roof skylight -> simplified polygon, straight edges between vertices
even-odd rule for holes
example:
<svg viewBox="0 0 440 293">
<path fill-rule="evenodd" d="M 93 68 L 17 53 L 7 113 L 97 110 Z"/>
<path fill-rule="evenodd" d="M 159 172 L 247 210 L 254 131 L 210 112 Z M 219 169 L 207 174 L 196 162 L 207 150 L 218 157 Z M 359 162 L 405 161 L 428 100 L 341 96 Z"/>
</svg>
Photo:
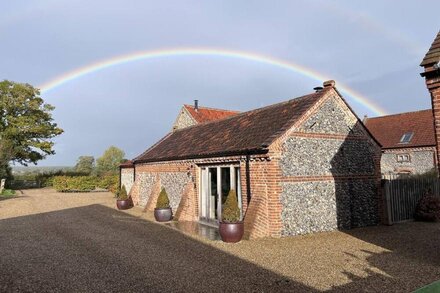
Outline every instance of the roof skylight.
<svg viewBox="0 0 440 293">
<path fill-rule="evenodd" d="M 408 132 L 404 134 L 401 138 L 400 143 L 405 144 L 405 143 L 409 143 L 410 142 L 412 138 L 414 133 L 412 132 Z"/>
</svg>

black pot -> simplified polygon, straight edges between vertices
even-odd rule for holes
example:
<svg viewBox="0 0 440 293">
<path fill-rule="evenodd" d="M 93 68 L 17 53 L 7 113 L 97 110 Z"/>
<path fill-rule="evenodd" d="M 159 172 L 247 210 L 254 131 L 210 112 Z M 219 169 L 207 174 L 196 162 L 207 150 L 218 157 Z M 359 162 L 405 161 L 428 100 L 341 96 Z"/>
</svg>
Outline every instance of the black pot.
<svg viewBox="0 0 440 293">
<path fill-rule="evenodd" d="M 224 222 L 220 222 L 219 227 L 219 233 L 223 242 L 234 243 L 238 242 L 242 239 L 244 232 L 244 222 L 228 223 Z"/>
<path fill-rule="evenodd" d="M 156 208 L 155 207 L 154 214 L 156 221 L 161 222 L 166 222 L 171 220 L 172 218 L 172 209 L 170 208 Z"/>
<path fill-rule="evenodd" d="M 118 199 L 116 203 L 118 209 L 120 210 L 124 210 L 129 209 L 133 207 L 133 203 L 131 199 L 132 198 L 129 198 L 125 200 L 120 200 Z"/>
</svg>

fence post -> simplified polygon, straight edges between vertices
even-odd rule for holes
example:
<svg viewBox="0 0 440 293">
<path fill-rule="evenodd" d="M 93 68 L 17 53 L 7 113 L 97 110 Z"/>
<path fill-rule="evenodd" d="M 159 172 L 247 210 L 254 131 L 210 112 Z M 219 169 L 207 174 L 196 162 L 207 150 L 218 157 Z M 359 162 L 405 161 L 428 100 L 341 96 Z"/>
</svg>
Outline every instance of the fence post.
<svg viewBox="0 0 440 293">
<path fill-rule="evenodd" d="M 385 206 L 386 204 L 385 210 L 387 214 L 386 216 L 387 222 L 386 224 L 390 226 L 393 224 L 392 219 L 391 208 L 390 189 L 390 181 L 388 180 L 384 180 L 384 184 L 385 202 Z"/>
<path fill-rule="evenodd" d="M 2 193 L 5 187 L 6 179 L 1 179 L 0 184 L 0 193 Z"/>
</svg>

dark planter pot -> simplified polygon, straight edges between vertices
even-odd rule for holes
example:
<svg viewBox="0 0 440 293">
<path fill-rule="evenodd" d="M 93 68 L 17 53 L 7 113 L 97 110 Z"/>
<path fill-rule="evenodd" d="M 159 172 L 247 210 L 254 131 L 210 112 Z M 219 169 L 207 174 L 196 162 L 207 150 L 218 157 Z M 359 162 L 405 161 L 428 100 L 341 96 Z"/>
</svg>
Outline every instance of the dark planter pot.
<svg viewBox="0 0 440 293">
<path fill-rule="evenodd" d="M 120 210 L 124 210 L 129 209 L 133 207 L 133 203 L 130 197 L 129 199 L 123 200 L 117 200 L 116 204 L 118 209 Z"/>
<path fill-rule="evenodd" d="M 244 223 L 242 222 L 232 223 L 220 222 L 219 227 L 219 233 L 221 237 L 221 238 L 224 242 L 233 243 L 239 242 L 242 238 L 244 233 Z"/>
<path fill-rule="evenodd" d="M 154 213 L 154 214 L 156 221 L 160 222 L 164 222 L 171 221 L 172 217 L 172 209 L 170 208 L 155 208 Z"/>
</svg>

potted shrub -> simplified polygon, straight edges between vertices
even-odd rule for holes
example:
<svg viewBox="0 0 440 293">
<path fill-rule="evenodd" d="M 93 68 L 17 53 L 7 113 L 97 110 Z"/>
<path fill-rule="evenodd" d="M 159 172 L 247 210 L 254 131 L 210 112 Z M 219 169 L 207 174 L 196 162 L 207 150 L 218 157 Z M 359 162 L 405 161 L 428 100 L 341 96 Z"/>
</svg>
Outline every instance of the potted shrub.
<svg viewBox="0 0 440 293">
<path fill-rule="evenodd" d="M 439 221 L 440 219 L 440 197 L 436 196 L 434 196 L 431 190 L 428 190 L 425 194 L 420 200 L 416 206 L 415 219 L 421 221 L 432 221 L 430 222 Z"/>
<path fill-rule="evenodd" d="M 156 221 L 160 222 L 164 222 L 169 221 L 172 219 L 172 210 L 169 203 L 169 199 L 164 187 L 162 189 L 158 197 L 155 210 L 154 209 L 154 214 Z"/>
<path fill-rule="evenodd" d="M 240 221 L 240 209 L 238 206 L 237 196 L 235 190 L 230 190 L 222 211 L 222 219 L 219 225 L 219 233 L 223 241 L 231 243 L 239 242 L 242 238 L 244 233 L 244 225 L 242 221 Z"/>
<path fill-rule="evenodd" d="M 125 210 L 130 208 L 134 206 L 133 205 L 131 198 L 128 197 L 126 189 L 124 184 L 120 190 L 116 192 L 117 202 L 116 200 L 117 208 L 120 210 Z"/>
</svg>

